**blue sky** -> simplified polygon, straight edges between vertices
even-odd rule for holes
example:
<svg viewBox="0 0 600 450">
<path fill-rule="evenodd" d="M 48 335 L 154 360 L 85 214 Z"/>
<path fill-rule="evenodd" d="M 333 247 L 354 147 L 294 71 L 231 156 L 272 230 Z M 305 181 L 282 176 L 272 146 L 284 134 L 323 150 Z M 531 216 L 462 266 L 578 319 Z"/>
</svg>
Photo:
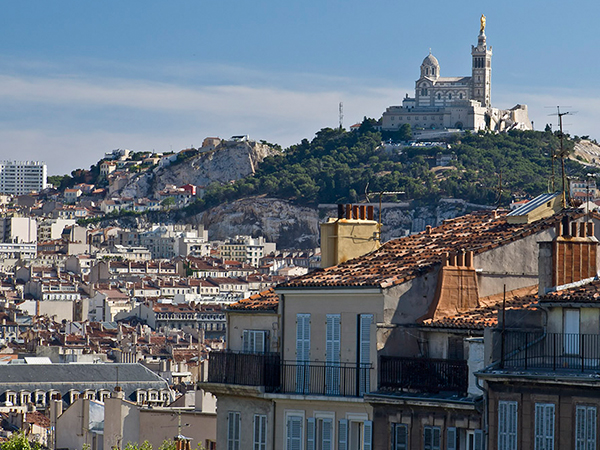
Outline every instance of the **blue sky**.
<svg viewBox="0 0 600 450">
<path fill-rule="evenodd" d="M 548 115 L 559 105 L 577 113 L 565 120 L 568 133 L 600 138 L 600 88 L 598 83 L 600 35 L 597 31 L 600 3 L 588 1 L 562 2 L 555 1 L 499 2 L 442 1 L 418 2 L 376 0 L 372 2 L 312 0 L 296 1 L 152 1 L 32 1 L 4 2 L 0 21 L 0 159 L 45 160 L 51 174 L 67 173 L 78 167 L 88 167 L 112 149 L 170 151 L 200 145 L 204 137 L 242 134 L 287 146 L 313 136 L 320 128 L 338 125 L 338 102 L 344 103 L 344 125 L 348 127 L 365 116 L 379 118 L 387 106 L 399 104 L 406 93 L 413 93 L 420 65 L 430 48 L 441 64 L 441 76 L 464 76 L 470 74 L 470 46 L 476 43 L 481 12 L 487 16 L 487 44 L 493 46 L 492 75 L 492 103 L 499 108 L 526 103 L 537 130 L 557 119 Z"/>
</svg>

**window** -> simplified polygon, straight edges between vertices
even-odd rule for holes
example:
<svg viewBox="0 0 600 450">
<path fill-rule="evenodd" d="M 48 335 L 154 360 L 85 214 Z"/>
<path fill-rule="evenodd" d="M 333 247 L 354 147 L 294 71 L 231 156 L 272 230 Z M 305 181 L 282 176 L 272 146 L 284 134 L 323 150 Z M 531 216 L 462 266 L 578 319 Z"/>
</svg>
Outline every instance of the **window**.
<svg viewBox="0 0 600 450">
<path fill-rule="evenodd" d="M 243 353 L 263 353 L 267 351 L 267 345 L 268 331 L 260 330 L 243 330 Z"/>
<path fill-rule="evenodd" d="M 549 404 L 535 403 L 535 437 L 534 450 L 554 450 L 554 422 L 555 404 Z"/>
<path fill-rule="evenodd" d="M 424 429 L 424 450 L 440 450 L 441 446 L 441 427 L 425 426 Z"/>
<path fill-rule="evenodd" d="M 330 395 L 339 395 L 340 391 L 340 324 L 341 318 L 340 314 L 328 314 L 326 317 L 326 377 L 325 381 L 326 385 L 326 393 Z"/>
<path fill-rule="evenodd" d="M 227 437 L 227 450 L 240 450 L 240 438 L 241 416 L 239 412 L 228 412 Z"/>
<path fill-rule="evenodd" d="M 287 415 L 286 426 L 286 450 L 302 450 L 303 436 L 303 417 L 299 415 L 293 415 L 289 414 L 291 415 Z"/>
<path fill-rule="evenodd" d="M 309 391 L 310 381 L 309 365 L 310 355 L 310 314 L 297 314 L 297 327 L 296 350 L 297 370 L 296 391 L 300 393 L 307 392 Z"/>
<path fill-rule="evenodd" d="M 372 436 L 373 426 L 372 421 L 364 420 L 355 420 L 341 419 L 338 424 L 338 450 L 372 450 Z"/>
<path fill-rule="evenodd" d="M 392 424 L 392 450 L 408 450 L 408 429 L 407 425 L 401 424 Z"/>
<path fill-rule="evenodd" d="M 596 447 L 597 408 L 592 406 L 582 406 L 578 405 L 576 408 L 575 442 L 575 449 L 580 450 L 595 449 Z"/>
<path fill-rule="evenodd" d="M 358 350 L 359 348 L 358 362 L 360 366 L 359 379 L 359 393 L 364 394 L 370 390 L 370 365 L 371 361 L 370 357 L 371 337 L 371 327 L 373 320 L 373 314 L 362 314 L 358 316 L 359 323 L 358 324 Z"/>
<path fill-rule="evenodd" d="M 333 418 L 309 418 L 307 421 L 307 450 L 333 450 Z"/>
<path fill-rule="evenodd" d="M 267 415 L 254 415 L 254 419 L 253 446 L 253 450 L 266 450 L 267 440 Z"/>
<path fill-rule="evenodd" d="M 498 408 L 498 450 L 517 450 L 517 432 L 518 406 L 516 401 L 499 401 Z"/>
</svg>

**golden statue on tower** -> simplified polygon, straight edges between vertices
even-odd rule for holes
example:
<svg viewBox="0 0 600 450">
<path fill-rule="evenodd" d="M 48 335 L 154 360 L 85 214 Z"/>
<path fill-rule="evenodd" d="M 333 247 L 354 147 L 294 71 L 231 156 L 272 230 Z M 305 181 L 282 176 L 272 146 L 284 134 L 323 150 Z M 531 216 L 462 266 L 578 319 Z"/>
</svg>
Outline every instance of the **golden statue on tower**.
<svg viewBox="0 0 600 450">
<path fill-rule="evenodd" d="M 484 14 L 482 14 L 480 20 L 480 34 L 484 34 L 485 30 L 486 22 L 486 18 Z"/>
</svg>

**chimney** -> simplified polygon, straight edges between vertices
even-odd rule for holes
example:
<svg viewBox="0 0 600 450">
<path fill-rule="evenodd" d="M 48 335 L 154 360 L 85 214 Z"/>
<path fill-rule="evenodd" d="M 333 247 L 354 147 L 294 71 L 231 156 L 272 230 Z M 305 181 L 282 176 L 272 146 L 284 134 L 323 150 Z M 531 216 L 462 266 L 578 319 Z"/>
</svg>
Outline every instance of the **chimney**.
<svg viewBox="0 0 600 450">
<path fill-rule="evenodd" d="M 327 222 L 321 224 L 321 267 L 327 267 L 339 264 L 350 259 L 358 257 L 375 250 L 380 247 L 380 238 L 381 224 L 373 220 L 374 212 L 372 205 L 347 205 L 338 205 L 338 218 L 329 218 Z"/>
<path fill-rule="evenodd" d="M 557 287 L 569 285 L 596 277 L 598 272 L 597 256 L 598 252 L 598 241 L 594 234 L 594 222 L 572 222 L 566 215 L 556 227 L 557 235 L 551 242 L 539 242 L 538 272 L 539 278 L 539 294 L 543 295 Z"/>
</svg>

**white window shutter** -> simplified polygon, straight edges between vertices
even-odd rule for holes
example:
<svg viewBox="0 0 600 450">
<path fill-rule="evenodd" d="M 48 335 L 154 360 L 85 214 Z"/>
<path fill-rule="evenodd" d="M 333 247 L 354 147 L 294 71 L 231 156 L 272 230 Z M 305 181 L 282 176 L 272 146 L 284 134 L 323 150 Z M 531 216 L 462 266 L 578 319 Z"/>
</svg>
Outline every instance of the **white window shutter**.
<svg viewBox="0 0 600 450">
<path fill-rule="evenodd" d="M 330 395 L 339 395 L 340 391 L 340 369 L 339 365 L 340 361 L 340 314 L 328 314 L 326 318 L 326 393 Z"/>
<path fill-rule="evenodd" d="M 587 449 L 596 449 L 596 437 L 597 415 L 597 411 L 596 407 L 587 407 L 587 419 L 586 423 L 587 427 Z"/>
<path fill-rule="evenodd" d="M 433 427 L 433 438 L 432 449 L 435 450 L 440 450 L 441 446 L 441 429 L 438 427 Z"/>
<path fill-rule="evenodd" d="M 456 450 L 457 435 L 457 431 L 455 427 L 448 427 L 447 430 L 447 444 L 446 446 L 447 450 Z"/>
<path fill-rule="evenodd" d="M 303 418 L 299 416 L 288 416 L 287 425 L 287 450 L 302 450 L 302 441 L 303 437 L 302 432 L 302 424 Z"/>
<path fill-rule="evenodd" d="M 427 450 L 432 450 L 432 428 L 428 426 L 427 426 L 425 427 L 424 428 L 424 449 Z"/>
<path fill-rule="evenodd" d="M 249 353 L 250 351 L 250 345 L 249 330 L 244 330 L 243 333 L 243 352 L 245 353 Z"/>
<path fill-rule="evenodd" d="M 395 424 L 393 431 L 393 438 L 394 440 L 392 450 L 408 450 L 408 430 L 406 425 L 402 424 Z"/>
<path fill-rule="evenodd" d="M 338 450 L 348 450 L 348 419 L 340 419 L 338 426 Z"/>
<path fill-rule="evenodd" d="M 483 430 L 479 429 L 478 429 L 474 431 L 474 450 L 484 450 L 484 437 Z"/>
<path fill-rule="evenodd" d="M 359 394 L 364 394 L 370 390 L 370 374 L 369 369 L 371 361 L 371 357 L 370 353 L 371 347 L 371 325 L 373 321 L 373 314 L 361 314 L 359 317 L 359 328 L 358 332 L 359 344 L 359 368 L 360 366 L 359 375 L 359 387 L 360 391 Z"/>
<path fill-rule="evenodd" d="M 586 422 L 586 406 L 576 406 L 576 421 L 575 434 L 576 450 L 586 450 L 587 437 Z"/>
<path fill-rule="evenodd" d="M 333 450 L 334 446 L 333 445 L 333 420 L 328 418 L 329 419 L 323 419 L 322 422 L 323 427 L 322 432 L 322 443 L 321 450 Z"/>
<path fill-rule="evenodd" d="M 363 425 L 363 429 L 364 433 L 363 434 L 363 450 L 372 450 L 373 429 L 373 425 L 372 421 L 364 421 Z"/>
<path fill-rule="evenodd" d="M 316 449 L 315 444 L 316 426 L 316 422 L 314 418 L 311 418 L 307 419 L 307 443 L 306 450 L 314 450 Z"/>
</svg>

